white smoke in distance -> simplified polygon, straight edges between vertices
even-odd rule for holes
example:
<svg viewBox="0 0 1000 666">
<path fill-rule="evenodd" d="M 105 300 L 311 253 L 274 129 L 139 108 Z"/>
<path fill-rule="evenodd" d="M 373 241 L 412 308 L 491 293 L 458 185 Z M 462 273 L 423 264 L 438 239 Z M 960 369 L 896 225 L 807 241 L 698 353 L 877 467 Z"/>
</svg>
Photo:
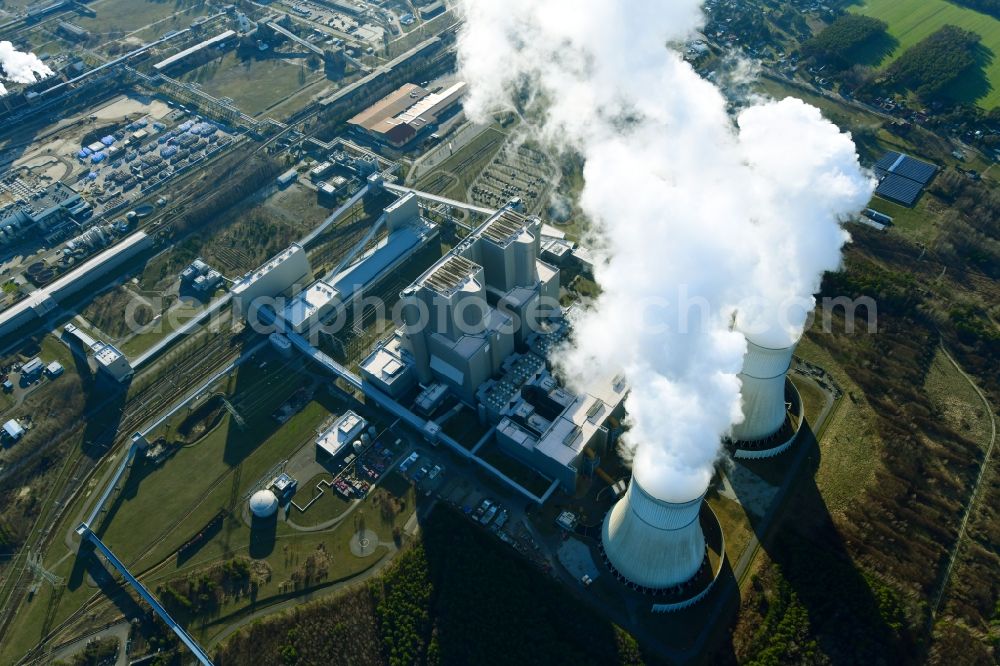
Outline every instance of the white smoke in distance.
<svg viewBox="0 0 1000 666">
<path fill-rule="evenodd" d="M 33 53 L 27 53 L 16 50 L 10 41 L 0 41 L 0 80 L 5 80 L 17 83 L 33 83 L 41 79 L 52 75 L 53 71 L 39 58 Z M 0 95 L 6 94 L 6 89 L 0 82 Z"/>
<path fill-rule="evenodd" d="M 812 107 L 795 98 L 755 103 L 733 118 L 719 89 L 703 79 L 668 45 L 690 38 L 704 21 L 699 2 L 692 0 L 461 0 L 465 20 L 458 42 L 460 70 L 471 87 L 464 109 L 471 118 L 485 121 L 491 112 L 517 102 L 542 118 L 533 130 L 553 147 L 578 151 L 585 160 L 581 207 L 598 231 L 596 275 L 603 293 L 575 324 L 576 335 L 559 362 L 575 387 L 625 371 L 632 388 L 626 403 L 631 426 L 623 444 L 637 481 L 650 493 L 666 501 L 684 502 L 699 497 L 709 485 L 722 438 L 741 417 L 739 378 L 746 341 L 733 323 L 764 346 L 785 347 L 798 340 L 824 271 L 838 269 L 842 245 L 850 239 L 840 223 L 867 205 L 876 184 L 860 167 L 853 142 Z"/>
</svg>

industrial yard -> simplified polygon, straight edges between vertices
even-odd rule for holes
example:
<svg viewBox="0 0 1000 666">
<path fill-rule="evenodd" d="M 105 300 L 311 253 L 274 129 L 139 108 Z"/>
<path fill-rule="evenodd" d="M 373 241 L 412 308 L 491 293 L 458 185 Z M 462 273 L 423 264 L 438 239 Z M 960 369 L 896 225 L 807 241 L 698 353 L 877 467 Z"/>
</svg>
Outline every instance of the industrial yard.
<svg viewBox="0 0 1000 666">
<path fill-rule="evenodd" d="M 748 663 L 772 650 L 779 663 L 889 654 L 896 663 L 918 663 L 917 622 L 961 616 L 963 631 L 995 635 L 973 621 L 969 572 L 987 572 L 982 507 L 993 492 L 994 384 L 981 373 L 993 357 L 994 272 L 988 258 L 969 270 L 950 256 L 967 248 L 942 216 L 929 233 L 923 218 L 984 202 L 967 234 L 989 251 L 991 165 L 964 143 L 947 159 L 919 148 L 928 128 L 882 127 L 883 115 L 817 89 L 802 95 L 839 121 L 865 116 L 840 174 L 876 174 L 866 206 L 841 220 L 855 243 L 801 295 L 837 325 L 860 310 L 888 321 L 878 335 L 801 327 L 788 340 L 751 327 L 726 295 L 710 341 L 728 340 L 725 371 L 674 329 L 636 346 L 631 299 L 664 297 L 653 279 L 736 237 L 726 225 L 760 212 L 721 207 L 718 172 L 746 186 L 747 210 L 771 194 L 795 216 L 805 195 L 782 198 L 784 181 L 739 180 L 756 167 L 749 147 L 702 183 L 668 161 L 628 172 L 612 197 L 595 196 L 587 159 L 606 159 L 572 123 L 549 126 L 551 107 L 588 120 L 630 165 L 650 157 L 626 127 L 663 132 L 628 103 L 647 86 L 623 86 L 613 104 L 580 71 L 573 74 L 595 108 L 570 107 L 534 75 L 518 77 L 504 104 L 477 117 L 466 104 L 480 82 L 462 63 L 483 45 L 461 40 L 478 17 L 456 0 L 279 0 L 269 3 L 16 0 L 0 11 L 0 663 L 230 664 L 239 663 Z M 651 446 L 681 446 L 649 427 L 667 406 L 681 442 L 701 431 L 706 386 L 737 386 L 738 415 L 698 445 L 712 455 L 675 476 L 641 456 Z M 809 267 L 792 262 L 803 227 L 786 230 L 781 251 L 751 241 L 692 267 L 730 278 L 728 258 L 775 271 L 790 291 Z M 726 26 L 708 0 L 705 25 L 675 64 L 724 87 Z M 709 163 L 731 148 L 736 125 L 724 125 Z M 569 40 L 564 46 L 593 66 L 596 52 Z M 787 91 L 798 85 L 768 74 L 762 88 Z M 834 19 L 812 8 L 807 31 Z M 902 512 L 899 492 L 921 505 Z M 541 64 L 509 60 L 537 76 Z M 529 630 L 533 641 L 500 645 Z"/>
</svg>

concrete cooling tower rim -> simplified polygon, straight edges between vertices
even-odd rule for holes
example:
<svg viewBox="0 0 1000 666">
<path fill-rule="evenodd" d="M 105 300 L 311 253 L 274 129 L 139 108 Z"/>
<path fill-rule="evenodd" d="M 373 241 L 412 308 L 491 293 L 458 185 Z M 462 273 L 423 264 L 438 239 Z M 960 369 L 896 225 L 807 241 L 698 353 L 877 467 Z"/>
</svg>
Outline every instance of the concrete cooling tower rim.
<svg viewBox="0 0 1000 666">
<path fill-rule="evenodd" d="M 695 499 L 679 502 L 658 499 L 643 488 L 633 477 L 627 492 L 606 514 L 602 526 L 602 535 L 597 547 L 604 564 L 619 583 L 648 599 L 652 613 L 674 612 L 693 605 L 705 597 L 723 570 L 725 559 L 725 537 L 716 514 L 704 500 L 707 490 Z M 669 571 L 682 564 L 690 573 L 686 577 L 672 576 Z M 699 552 L 683 552 L 685 542 L 690 546 L 700 541 Z M 683 562 L 662 556 L 679 547 L 675 553 Z M 709 555 L 710 550 L 719 556 L 714 563 Z"/>
<path fill-rule="evenodd" d="M 643 502 L 630 502 L 629 507 L 632 512 L 638 519 L 656 529 L 660 530 L 673 531 L 685 528 L 693 522 L 698 519 L 698 511 L 694 511 L 691 519 L 678 525 L 675 518 L 688 509 L 700 506 L 707 493 L 707 487 L 700 495 L 693 499 L 684 501 L 667 500 L 659 498 L 644 489 L 633 475 L 631 486 L 641 494 Z"/>
<path fill-rule="evenodd" d="M 785 422 L 792 428 L 788 437 L 767 439 L 757 441 L 735 440 L 730 440 L 729 444 L 733 452 L 733 458 L 746 460 L 753 459 L 759 460 L 775 457 L 786 451 L 793 446 L 798 436 L 804 421 L 804 408 L 801 396 L 795 384 L 786 378 L 786 385 L 793 392 L 797 409 L 794 414 L 795 419 L 791 418 L 791 413 L 785 417 Z M 796 406 L 793 404 L 793 412 Z M 782 429 L 786 426 L 782 424 Z"/>
</svg>

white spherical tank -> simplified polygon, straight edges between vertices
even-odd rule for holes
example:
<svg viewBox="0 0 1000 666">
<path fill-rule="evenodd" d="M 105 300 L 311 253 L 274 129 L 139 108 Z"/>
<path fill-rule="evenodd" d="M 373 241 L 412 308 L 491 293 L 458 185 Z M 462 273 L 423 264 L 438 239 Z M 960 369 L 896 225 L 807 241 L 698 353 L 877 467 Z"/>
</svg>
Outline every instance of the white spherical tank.
<svg viewBox="0 0 1000 666">
<path fill-rule="evenodd" d="M 272 517 L 277 511 L 279 504 L 278 499 L 272 491 L 268 490 L 260 490 L 253 494 L 249 501 L 249 508 L 254 517 L 263 519 Z"/>
<path fill-rule="evenodd" d="M 699 519 L 700 508 L 705 494 L 686 502 L 669 502 L 655 498 L 644 490 L 634 477 L 624 497 L 618 501 L 605 518 L 602 531 L 602 545 L 609 563 L 617 573 L 636 585 L 652 589 L 670 588 L 690 580 L 698 571 L 705 557 L 706 543 Z"/>
<path fill-rule="evenodd" d="M 779 431 L 784 423 L 786 416 L 785 387 L 785 376 L 790 366 L 795 347 L 775 348 L 764 347 L 747 338 L 747 348 L 740 376 L 741 382 L 742 406 L 744 419 L 741 423 L 734 425 L 731 438 L 736 441 L 751 442 L 765 440 Z"/>
</svg>

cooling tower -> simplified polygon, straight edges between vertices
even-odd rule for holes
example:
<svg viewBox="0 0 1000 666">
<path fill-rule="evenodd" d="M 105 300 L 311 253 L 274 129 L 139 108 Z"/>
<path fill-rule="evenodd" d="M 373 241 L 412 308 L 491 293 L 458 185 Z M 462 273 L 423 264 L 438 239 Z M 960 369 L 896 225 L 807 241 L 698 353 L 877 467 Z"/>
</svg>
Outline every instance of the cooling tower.
<svg viewBox="0 0 1000 666">
<path fill-rule="evenodd" d="M 686 502 L 676 503 L 657 499 L 645 491 L 633 477 L 627 492 L 606 515 L 602 531 L 602 545 L 609 563 L 616 572 L 634 584 L 651 589 L 666 589 L 688 581 L 697 573 L 705 557 L 706 543 L 699 519 L 700 508 L 705 494 Z"/>
<path fill-rule="evenodd" d="M 754 442 L 767 439 L 780 430 L 786 418 L 785 385 L 785 376 L 790 366 L 795 346 L 775 349 L 762 346 L 747 338 L 747 350 L 740 375 L 744 420 L 733 427 L 731 438 L 735 441 Z"/>
</svg>

